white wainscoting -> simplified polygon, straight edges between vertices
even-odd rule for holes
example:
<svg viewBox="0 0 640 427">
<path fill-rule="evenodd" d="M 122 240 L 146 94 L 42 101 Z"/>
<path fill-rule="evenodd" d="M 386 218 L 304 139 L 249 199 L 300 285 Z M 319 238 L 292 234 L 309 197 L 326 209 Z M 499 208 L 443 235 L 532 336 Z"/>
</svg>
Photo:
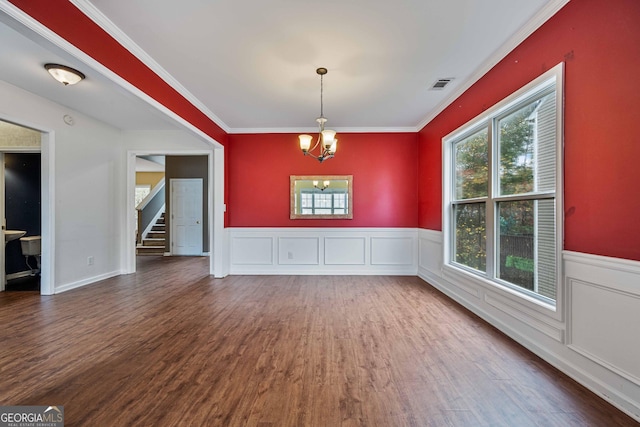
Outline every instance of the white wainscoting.
<svg viewBox="0 0 640 427">
<path fill-rule="evenodd" d="M 585 254 L 567 252 L 564 254 L 569 306 L 567 319 L 569 347 L 597 363 L 601 364 L 640 386 L 640 298 L 640 263 Z"/>
<path fill-rule="evenodd" d="M 332 275 L 345 274 L 368 275 L 416 275 L 418 268 L 418 230 L 413 228 L 228 228 L 230 248 L 230 274 L 319 274 Z"/>
<path fill-rule="evenodd" d="M 506 291 L 483 282 L 450 272 L 450 268 L 443 268 L 443 232 L 422 229 L 418 231 L 419 247 L 419 260 L 418 275 L 430 284 L 478 315 L 553 365 L 636 419 L 640 421 L 640 310 L 640 262 L 565 251 L 563 255 L 564 281 L 558 288 L 564 293 L 565 307 L 559 307 L 556 315 L 545 315 L 545 310 L 540 309 Z"/>
</svg>

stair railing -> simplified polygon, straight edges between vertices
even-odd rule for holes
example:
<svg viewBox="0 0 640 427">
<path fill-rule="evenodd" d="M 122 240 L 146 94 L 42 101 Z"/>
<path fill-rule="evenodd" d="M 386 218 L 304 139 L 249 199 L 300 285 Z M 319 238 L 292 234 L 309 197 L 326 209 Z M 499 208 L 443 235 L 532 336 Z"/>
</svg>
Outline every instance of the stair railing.
<svg viewBox="0 0 640 427">
<path fill-rule="evenodd" d="M 136 208 L 138 221 L 137 226 L 137 230 L 136 243 L 141 243 L 144 235 L 146 235 L 153 225 L 155 221 L 165 209 L 165 181 L 163 177 L 145 198 L 140 202 Z"/>
</svg>

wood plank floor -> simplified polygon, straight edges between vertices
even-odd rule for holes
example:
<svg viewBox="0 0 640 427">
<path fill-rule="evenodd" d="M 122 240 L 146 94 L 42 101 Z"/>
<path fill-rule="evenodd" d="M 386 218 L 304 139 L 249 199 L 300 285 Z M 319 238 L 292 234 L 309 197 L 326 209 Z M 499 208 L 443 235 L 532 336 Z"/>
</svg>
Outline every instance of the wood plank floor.
<svg viewBox="0 0 640 427">
<path fill-rule="evenodd" d="M 40 296 L 31 292 L 7 292 L 0 294 L 0 405 L 64 405 L 67 426 L 577 426 L 633 426 L 639 424 L 556 370 L 415 277 L 309 276 L 233 276 L 216 280 L 207 275 L 207 258 L 140 257 L 138 274 L 118 277 L 55 296 Z"/>
</svg>

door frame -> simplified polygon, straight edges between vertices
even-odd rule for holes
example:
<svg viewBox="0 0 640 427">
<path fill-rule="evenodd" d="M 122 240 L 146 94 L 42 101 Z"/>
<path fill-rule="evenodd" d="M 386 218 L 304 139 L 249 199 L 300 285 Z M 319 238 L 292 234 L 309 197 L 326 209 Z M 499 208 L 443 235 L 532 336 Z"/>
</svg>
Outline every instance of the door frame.
<svg viewBox="0 0 640 427">
<path fill-rule="evenodd" d="M 41 147 L 4 147 L 0 149 L 4 153 L 41 153 L 41 250 L 40 295 L 55 295 L 55 285 L 54 281 L 55 273 L 55 193 L 55 132 L 40 125 L 18 118 L 0 114 L 0 120 L 35 130 L 41 133 Z M 4 172 L 0 178 L 2 189 L 2 217 L 4 220 Z M 4 280 L 1 287 L 4 291 Z M 4 257 L 4 247 L 1 253 Z"/>
<path fill-rule="evenodd" d="M 127 150 L 127 203 L 123 241 L 125 245 L 122 263 L 125 274 L 136 273 L 135 214 L 134 198 L 135 188 L 135 161 L 137 156 L 185 156 L 202 155 L 208 157 L 208 183 L 207 188 L 208 200 L 207 204 L 209 229 L 208 233 L 209 261 L 209 273 L 217 278 L 225 277 L 228 273 L 228 266 L 224 266 L 224 260 L 228 258 L 224 253 L 225 236 L 224 231 L 224 213 L 226 209 L 224 202 L 224 146 L 215 146 L 208 150 Z"/>
</svg>

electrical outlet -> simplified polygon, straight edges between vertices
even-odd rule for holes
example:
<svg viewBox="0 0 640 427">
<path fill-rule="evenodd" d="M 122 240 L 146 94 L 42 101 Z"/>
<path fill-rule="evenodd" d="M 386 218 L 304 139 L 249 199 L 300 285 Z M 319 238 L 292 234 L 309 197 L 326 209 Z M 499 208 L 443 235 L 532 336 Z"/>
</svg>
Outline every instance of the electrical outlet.
<svg viewBox="0 0 640 427">
<path fill-rule="evenodd" d="M 94 258 L 93 256 L 89 256 L 88 258 L 87 256 L 87 265 L 90 266 L 94 265 Z"/>
<path fill-rule="evenodd" d="M 288 251 L 288 259 L 291 260 L 293 259 L 293 253 L 290 251 Z"/>
</svg>

